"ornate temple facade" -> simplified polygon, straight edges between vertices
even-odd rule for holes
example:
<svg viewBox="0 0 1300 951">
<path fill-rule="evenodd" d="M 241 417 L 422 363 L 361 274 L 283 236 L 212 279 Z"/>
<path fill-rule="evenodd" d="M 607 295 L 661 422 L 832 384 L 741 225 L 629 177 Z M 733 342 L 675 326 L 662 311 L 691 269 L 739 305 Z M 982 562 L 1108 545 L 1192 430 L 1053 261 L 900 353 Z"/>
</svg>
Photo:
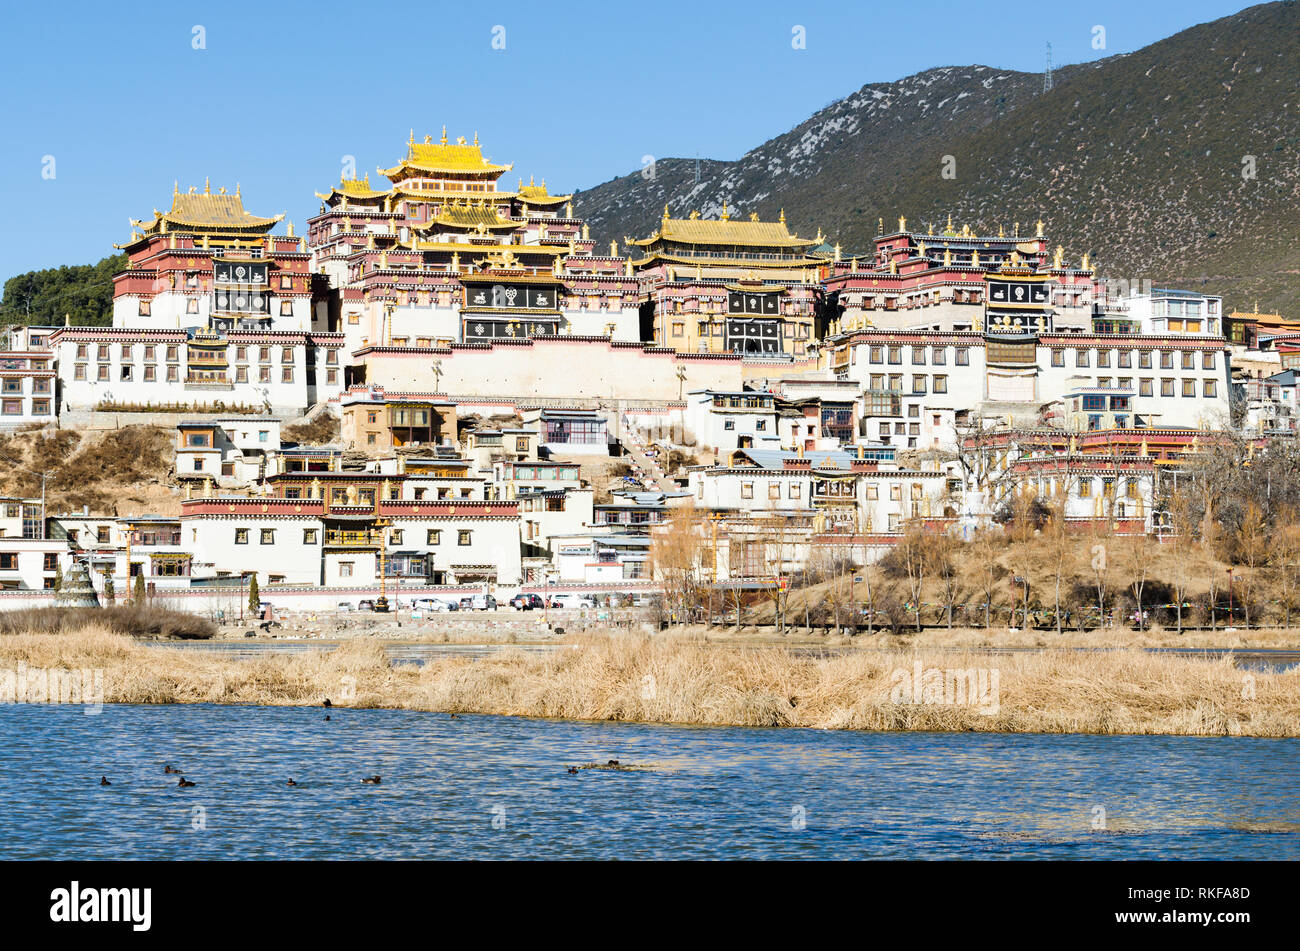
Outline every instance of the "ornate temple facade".
<svg viewBox="0 0 1300 951">
<path fill-rule="evenodd" d="M 939 233 L 910 231 L 905 218 L 899 218 L 897 232 L 884 234 L 883 220 L 872 257 L 832 261 L 823 272 L 827 296 L 837 313 L 829 335 L 866 330 L 923 330 L 984 333 L 1012 337 L 1036 333 L 1093 331 L 1094 301 L 1097 295 L 1094 272 L 1085 254 L 1079 267 L 1065 265 L 1063 247 L 1050 253 L 1041 220 L 1031 236 L 1021 235 L 1018 222 L 1009 236 L 1002 227 L 996 236 L 977 233 L 966 225 L 957 230 L 950 221 Z"/>
<path fill-rule="evenodd" d="M 199 330 L 220 333 L 232 330 L 286 330 L 302 332 L 311 329 L 313 291 L 307 249 L 290 224 L 287 235 L 271 235 L 271 230 L 284 216 L 262 217 L 246 212 L 238 186 L 232 195 L 223 188 L 214 193 L 207 182 L 201 192 L 194 187 L 183 193 L 175 186 L 169 211 L 154 210 L 152 221 L 133 219 L 132 235 L 126 243 L 115 245 L 128 254 L 128 268 L 114 277 L 113 327 L 159 330 Z"/>
<path fill-rule="evenodd" d="M 802 357 L 819 335 L 818 316 L 822 297 L 819 270 L 832 254 L 820 235 L 813 239 L 801 238 L 788 230 L 783 211 L 776 222 L 761 222 L 755 214 L 744 220 L 732 219 L 725 204 L 719 219 L 703 219 L 694 211 L 685 219 L 672 218 L 666 205 L 658 229 L 648 239 L 624 239 L 636 250 L 632 265 L 638 277 L 642 339 L 682 352 Z"/>
<path fill-rule="evenodd" d="M 317 326 L 344 333 L 349 352 L 368 347 L 425 349 L 461 343 L 484 343 L 562 334 L 633 341 L 638 339 L 637 282 L 615 246 L 606 255 L 595 248 L 585 223 L 574 217 L 570 195 L 551 195 L 545 184 L 519 182 L 515 190 L 502 189 L 498 180 L 513 166 L 493 164 L 484 157 L 477 140 L 448 142 L 445 130 L 440 141 L 410 139 L 405 157 L 391 168 L 377 170 L 389 183 L 372 185 L 369 176 L 342 180 L 321 197 L 321 212 L 308 223 L 313 270 L 328 277 L 329 292 L 318 313 Z"/>
</svg>

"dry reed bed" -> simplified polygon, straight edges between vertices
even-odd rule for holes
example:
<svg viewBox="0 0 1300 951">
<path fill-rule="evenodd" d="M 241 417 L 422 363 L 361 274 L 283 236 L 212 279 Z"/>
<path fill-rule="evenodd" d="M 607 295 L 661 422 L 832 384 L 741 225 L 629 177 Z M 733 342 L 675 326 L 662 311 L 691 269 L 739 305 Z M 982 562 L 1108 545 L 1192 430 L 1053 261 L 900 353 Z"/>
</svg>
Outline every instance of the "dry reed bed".
<svg viewBox="0 0 1300 951">
<path fill-rule="evenodd" d="M 335 705 L 578 719 L 749 726 L 791 726 L 836 729 L 1059 733 L 1300 736 L 1300 672 L 1246 674 L 1226 659 L 1205 660 L 1129 651 L 1096 654 L 1055 651 L 1005 657 L 920 650 L 853 653 L 827 658 L 800 658 L 779 647 L 724 648 L 684 638 L 592 635 L 548 654 L 509 651 L 479 659 L 442 658 L 421 667 L 389 665 L 381 645 L 371 641 L 347 643 L 332 651 L 235 659 L 214 653 L 142 646 L 123 636 L 91 630 L 65 635 L 11 635 L 0 638 L 0 667 L 103 668 L 106 703 L 227 703 L 313 706 L 329 696 Z M 972 705 L 900 704 L 891 699 L 896 669 L 911 671 L 918 660 L 924 668 L 998 668 L 999 711 L 988 716 Z"/>
</svg>

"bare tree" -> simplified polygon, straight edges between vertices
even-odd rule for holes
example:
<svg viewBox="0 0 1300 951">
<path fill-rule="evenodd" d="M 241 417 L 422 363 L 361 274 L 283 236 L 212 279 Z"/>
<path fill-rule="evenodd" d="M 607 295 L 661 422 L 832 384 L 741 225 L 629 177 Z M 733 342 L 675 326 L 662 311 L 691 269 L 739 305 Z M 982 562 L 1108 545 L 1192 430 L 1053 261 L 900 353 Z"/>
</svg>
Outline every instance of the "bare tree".
<svg viewBox="0 0 1300 951">
<path fill-rule="evenodd" d="M 978 528 L 969 544 L 968 549 L 974 560 L 980 567 L 979 579 L 980 583 L 979 589 L 983 599 L 985 630 L 991 628 L 992 603 L 996 590 L 1000 567 L 998 558 L 1004 546 L 1004 541 L 1000 530 L 990 526 Z"/>
<path fill-rule="evenodd" d="M 1269 561 L 1271 538 L 1265 523 L 1263 509 L 1252 500 L 1247 504 L 1235 537 L 1238 561 L 1249 569 L 1240 580 L 1239 584 L 1246 628 L 1251 627 L 1251 602 L 1260 584 L 1260 573 Z"/>
</svg>

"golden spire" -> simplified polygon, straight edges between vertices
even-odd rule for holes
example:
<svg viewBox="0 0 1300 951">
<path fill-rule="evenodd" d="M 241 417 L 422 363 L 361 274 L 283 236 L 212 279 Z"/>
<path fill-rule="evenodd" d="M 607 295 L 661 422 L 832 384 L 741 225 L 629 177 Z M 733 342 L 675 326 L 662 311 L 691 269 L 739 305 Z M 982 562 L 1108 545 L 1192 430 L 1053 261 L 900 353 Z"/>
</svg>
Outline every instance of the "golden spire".
<svg viewBox="0 0 1300 951">
<path fill-rule="evenodd" d="M 841 260 L 841 247 L 838 241 L 834 247 L 834 252 L 835 256 L 834 260 L 838 262 Z"/>
<path fill-rule="evenodd" d="M 205 178 L 204 195 L 210 194 L 210 186 L 209 179 L 206 176 Z"/>
<path fill-rule="evenodd" d="M 448 140 L 446 128 L 445 123 L 442 129 L 442 133 L 440 143 L 444 146 L 448 144 Z"/>
<path fill-rule="evenodd" d="M 618 257 L 618 244 L 616 240 L 611 240 L 610 245 L 610 257 Z"/>
<path fill-rule="evenodd" d="M 535 185 L 535 178 L 534 176 L 530 174 L 530 187 L 534 187 Z"/>
<path fill-rule="evenodd" d="M 666 220 L 669 218 L 669 205 L 665 204 L 663 212 L 663 219 Z"/>
<path fill-rule="evenodd" d="M 1089 255 L 1085 252 L 1082 257 L 1081 266 L 1082 270 L 1090 270 L 1089 259 Z"/>
<path fill-rule="evenodd" d="M 1044 223 L 1041 218 L 1037 221 L 1036 234 L 1037 237 L 1044 237 Z"/>
<path fill-rule="evenodd" d="M 174 196 L 179 195 L 179 191 L 178 180 L 174 180 Z"/>
<path fill-rule="evenodd" d="M 972 267 L 980 267 L 979 253 L 978 249 L 972 249 Z"/>
<path fill-rule="evenodd" d="M 728 204 L 724 200 L 722 207 L 722 212 L 720 216 L 720 220 L 726 221 L 731 219 L 728 210 Z"/>
<path fill-rule="evenodd" d="M 1063 246 L 1058 245 L 1054 252 L 1053 267 L 1060 269 L 1062 264 L 1064 250 Z"/>
<path fill-rule="evenodd" d="M 479 146 L 479 140 L 477 132 L 475 130 L 473 142 L 474 146 Z"/>
<path fill-rule="evenodd" d="M 408 141 L 408 146 L 414 146 L 414 136 L 413 127 L 410 130 Z M 445 125 L 444 127 L 444 135 L 445 133 Z"/>
<path fill-rule="evenodd" d="M 906 232 L 906 218 L 903 216 L 899 216 L 899 232 Z"/>
<path fill-rule="evenodd" d="M 287 225 L 287 237 L 294 237 L 294 223 L 290 220 Z"/>
<path fill-rule="evenodd" d="M 1002 224 L 999 224 L 999 228 L 998 237 L 1001 238 L 1005 237 L 1004 228 Z"/>
<path fill-rule="evenodd" d="M 779 212 L 779 222 L 784 225 L 786 221 L 783 208 Z"/>
<path fill-rule="evenodd" d="M 759 222 L 759 216 L 756 212 L 750 214 L 750 222 Z"/>
</svg>

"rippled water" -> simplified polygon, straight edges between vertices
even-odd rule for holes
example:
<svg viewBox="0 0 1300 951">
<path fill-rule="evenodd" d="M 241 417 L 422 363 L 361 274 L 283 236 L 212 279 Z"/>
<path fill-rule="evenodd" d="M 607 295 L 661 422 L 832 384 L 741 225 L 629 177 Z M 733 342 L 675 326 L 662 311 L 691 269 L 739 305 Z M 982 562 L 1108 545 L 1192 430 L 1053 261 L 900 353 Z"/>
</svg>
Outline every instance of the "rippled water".
<svg viewBox="0 0 1300 951">
<path fill-rule="evenodd" d="M 321 709 L 213 706 L 106 706 L 98 717 L 68 706 L 0 705 L 0 838 L 8 858 L 1073 858 L 1300 858 L 1300 740 L 1221 738 L 862 733 L 582 723 L 335 708 L 328 723 Z M 571 776 L 566 766 L 610 760 L 656 768 L 632 772 L 585 770 Z M 178 765 L 197 786 L 180 790 L 162 768 Z M 382 774 L 380 786 L 362 785 L 361 776 Z"/>
</svg>

